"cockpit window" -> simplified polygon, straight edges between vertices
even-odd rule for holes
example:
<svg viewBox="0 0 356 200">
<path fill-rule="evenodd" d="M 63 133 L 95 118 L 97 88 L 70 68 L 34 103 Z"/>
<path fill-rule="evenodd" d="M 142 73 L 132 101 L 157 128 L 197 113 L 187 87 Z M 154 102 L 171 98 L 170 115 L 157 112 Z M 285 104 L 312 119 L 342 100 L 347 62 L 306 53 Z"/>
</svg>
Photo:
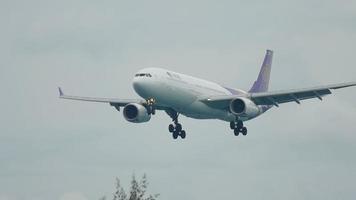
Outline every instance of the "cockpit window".
<svg viewBox="0 0 356 200">
<path fill-rule="evenodd" d="M 140 74 L 136 74 L 135 77 L 152 77 L 152 75 L 148 73 L 138 73 Z"/>
</svg>

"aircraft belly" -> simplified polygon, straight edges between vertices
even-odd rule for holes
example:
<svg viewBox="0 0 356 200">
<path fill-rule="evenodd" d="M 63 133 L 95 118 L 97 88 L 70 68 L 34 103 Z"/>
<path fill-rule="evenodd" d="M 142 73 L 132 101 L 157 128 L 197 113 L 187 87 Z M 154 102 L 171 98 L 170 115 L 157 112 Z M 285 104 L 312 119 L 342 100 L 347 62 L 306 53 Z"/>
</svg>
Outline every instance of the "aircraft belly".
<svg viewBox="0 0 356 200">
<path fill-rule="evenodd" d="M 236 120 L 236 116 L 234 115 L 230 112 L 229 111 L 220 109 L 212 108 L 203 103 L 199 101 L 196 101 L 184 109 L 179 111 L 182 115 L 192 118 L 199 119 L 218 119 L 229 122 L 232 121 Z M 245 121 L 249 120 L 252 118 L 244 117 L 239 117 L 240 120 Z"/>
<path fill-rule="evenodd" d="M 219 119 L 226 116 L 228 112 L 224 110 L 215 109 L 210 107 L 203 103 L 199 101 L 196 101 L 194 102 L 188 106 L 187 106 L 179 112 L 188 117 L 199 119 Z"/>
</svg>

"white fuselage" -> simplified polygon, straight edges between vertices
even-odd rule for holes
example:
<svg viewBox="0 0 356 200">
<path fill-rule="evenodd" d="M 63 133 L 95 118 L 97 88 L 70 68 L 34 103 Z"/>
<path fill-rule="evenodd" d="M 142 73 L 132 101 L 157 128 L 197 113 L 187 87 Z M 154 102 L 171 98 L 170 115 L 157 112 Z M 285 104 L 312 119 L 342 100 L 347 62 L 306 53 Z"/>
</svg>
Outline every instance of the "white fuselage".
<svg viewBox="0 0 356 200">
<path fill-rule="evenodd" d="M 199 119 L 220 119 L 226 121 L 234 121 L 236 117 L 232 113 L 225 109 L 215 109 L 198 100 L 212 96 L 237 94 L 243 96 L 247 96 L 247 93 L 241 90 L 233 90 L 212 82 L 186 75 L 159 68 L 147 68 L 138 72 L 133 80 L 133 86 L 138 95 L 145 99 L 154 98 L 157 105 L 168 107 L 188 117 Z M 243 118 L 240 120 L 248 120 L 248 118 Z"/>
</svg>

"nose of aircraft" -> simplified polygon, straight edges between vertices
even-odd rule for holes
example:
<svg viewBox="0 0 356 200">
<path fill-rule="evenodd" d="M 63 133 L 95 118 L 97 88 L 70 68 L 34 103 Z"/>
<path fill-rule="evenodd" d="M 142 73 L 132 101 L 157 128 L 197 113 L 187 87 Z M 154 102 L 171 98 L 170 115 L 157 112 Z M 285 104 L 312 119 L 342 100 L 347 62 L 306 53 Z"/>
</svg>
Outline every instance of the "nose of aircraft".
<svg viewBox="0 0 356 200">
<path fill-rule="evenodd" d="M 134 90 L 135 90 L 137 93 L 138 89 L 139 91 L 142 86 L 142 82 L 137 78 L 134 78 L 132 82 Z"/>
<path fill-rule="evenodd" d="M 142 78 L 138 77 L 133 79 L 133 87 L 137 94 L 144 98 L 149 98 L 150 89 L 150 85 L 149 80 L 146 80 L 146 78 Z"/>
</svg>

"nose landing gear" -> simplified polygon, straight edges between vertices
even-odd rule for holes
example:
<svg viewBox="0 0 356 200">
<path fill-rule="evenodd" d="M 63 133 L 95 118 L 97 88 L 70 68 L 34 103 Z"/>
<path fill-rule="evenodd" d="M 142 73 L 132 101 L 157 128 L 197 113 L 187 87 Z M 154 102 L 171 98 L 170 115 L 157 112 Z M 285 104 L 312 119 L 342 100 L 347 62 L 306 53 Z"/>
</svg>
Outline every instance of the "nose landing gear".
<svg viewBox="0 0 356 200">
<path fill-rule="evenodd" d="M 154 105 L 156 102 L 157 101 L 153 98 L 150 98 L 146 100 L 147 107 L 148 113 L 149 114 L 155 115 L 156 111 L 154 107 Z"/>
<path fill-rule="evenodd" d="M 233 131 L 234 129 L 234 135 L 237 136 L 240 134 L 238 133 L 243 133 L 241 134 L 245 136 L 246 134 L 247 136 L 247 128 L 243 126 L 243 122 L 240 120 L 236 119 L 235 121 L 231 121 L 230 123 L 230 127 Z"/>
</svg>

